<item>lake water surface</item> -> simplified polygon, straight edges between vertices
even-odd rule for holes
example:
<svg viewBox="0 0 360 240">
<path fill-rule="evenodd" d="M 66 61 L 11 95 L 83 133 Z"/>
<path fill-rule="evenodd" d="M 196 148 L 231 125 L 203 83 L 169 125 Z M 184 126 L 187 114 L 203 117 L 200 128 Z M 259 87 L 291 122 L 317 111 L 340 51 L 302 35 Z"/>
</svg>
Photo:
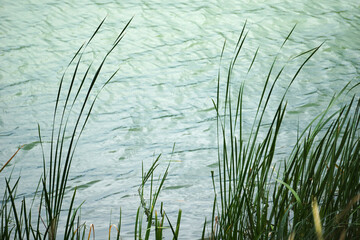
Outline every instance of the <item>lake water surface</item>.
<svg viewBox="0 0 360 240">
<path fill-rule="evenodd" d="M 259 55 L 250 74 L 246 77 L 245 106 L 245 124 L 249 124 L 265 79 L 275 55 L 279 53 L 279 62 L 274 69 L 279 70 L 291 57 L 324 43 L 320 50 L 306 66 L 293 85 L 287 97 L 289 104 L 287 118 L 278 150 L 279 160 L 288 151 L 288 143 L 296 138 L 297 124 L 301 128 L 326 106 L 334 93 L 338 91 L 350 81 L 359 82 L 360 44 L 360 2 L 353 0 L 337 1 L 333 0 L 271 1 L 220 0 L 198 1 L 189 0 L 173 1 L 148 0 L 144 1 L 96 1 L 1 0 L 0 8 L 0 167 L 15 152 L 18 146 L 26 144 L 11 163 L 0 175 L 0 193 L 2 197 L 6 177 L 13 171 L 13 176 L 21 176 L 20 194 L 30 195 L 34 190 L 42 172 L 41 148 L 38 142 L 37 123 L 41 126 L 46 152 L 48 152 L 52 117 L 58 84 L 67 64 L 81 44 L 89 38 L 103 18 L 107 16 L 104 26 L 88 50 L 88 57 L 94 56 L 97 65 L 128 20 L 134 18 L 118 48 L 106 63 L 100 83 L 120 66 L 120 71 L 113 80 L 101 93 L 86 129 L 78 146 L 70 175 L 69 190 L 78 187 L 77 204 L 85 200 L 81 213 L 83 220 L 95 225 L 97 239 L 105 238 L 110 220 L 116 223 L 121 206 L 123 223 L 122 234 L 128 238 L 132 238 L 136 212 L 139 205 L 138 187 L 141 181 L 141 163 L 148 167 L 158 154 L 162 154 L 158 175 L 162 172 L 171 159 L 170 174 L 158 201 L 163 201 L 168 215 L 175 222 L 178 209 L 183 211 L 180 234 L 182 239 L 193 239 L 201 236 L 202 227 L 205 217 L 210 218 L 213 200 L 213 194 L 210 171 L 216 171 L 217 153 L 215 113 L 211 99 L 216 97 L 217 76 L 221 51 L 225 38 L 227 43 L 222 66 L 227 66 L 237 40 L 246 19 L 249 33 L 235 71 L 234 82 L 244 80 L 246 71 L 256 50 L 260 45 Z M 289 62 L 273 98 L 279 98 L 295 72 L 305 58 Z M 281 44 L 295 24 L 297 25 L 287 44 L 280 50 Z M 175 150 L 171 155 L 174 142 Z"/>
</svg>

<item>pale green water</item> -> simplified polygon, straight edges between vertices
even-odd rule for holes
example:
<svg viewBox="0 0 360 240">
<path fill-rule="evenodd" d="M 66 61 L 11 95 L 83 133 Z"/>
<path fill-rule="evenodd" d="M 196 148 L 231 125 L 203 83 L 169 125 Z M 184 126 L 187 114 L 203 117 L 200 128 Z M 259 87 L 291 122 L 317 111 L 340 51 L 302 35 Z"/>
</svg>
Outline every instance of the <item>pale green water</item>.
<svg viewBox="0 0 360 240">
<path fill-rule="evenodd" d="M 185 0 L 174 3 L 170 1 L 13 1 L 1 0 L 0 8 L 0 166 L 13 154 L 19 145 L 30 144 L 15 157 L 14 176 L 22 175 L 20 191 L 28 194 L 33 191 L 41 173 L 41 156 L 39 144 L 32 144 L 37 141 L 37 122 L 42 126 L 44 139 L 50 139 L 50 122 L 59 79 L 66 65 L 80 45 L 89 37 L 103 18 L 108 15 L 104 28 L 96 38 L 91 49 L 100 59 L 128 20 L 135 16 L 119 49 L 113 54 L 104 71 L 106 77 L 120 65 L 120 72 L 114 80 L 102 93 L 79 146 L 72 170 L 70 187 L 80 186 L 77 198 L 78 202 L 86 201 L 82 209 L 82 217 L 88 224 L 94 223 L 99 240 L 105 237 L 111 210 L 113 222 L 117 220 L 118 208 L 123 207 L 123 236 L 132 236 L 133 226 L 139 201 L 137 190 L 140 181 L 142 160 L 147 165 L 161 152 L 164 168 L 175 141 L 176 145 L 168 181 L 159 201 L 165 201 L 165 209 L 175 222 L 175 214 L 180 207 L 183 211 L 181 230 L 182 240 L 200 236 L 204 217 L 210 217 L 213 195 L 211 185 L 210 170 L 216 170 L 216 133 L 211 98 L 216 97 L 216 79 L 221 49 L 225 38 L 229 41 L 224 64 L 231 55 L 235 44 L 246 19 L 250 30 L 246 44 L 246 50 L 239 61 L 237 75 L 241 77 L 246 69 L 256 48 L 260 46 L 260 52 L 252 73 L 248 77 L 246 111 L 251 112 L 256 104 L 263 81 L 273 59 L 285 37 L 294 25 L 298 24 L 290 40 L 282 51 L 278 69 L 291 56 L 317 46 L 326 40 L 325 44 L 299 76 L 288 96 L 289 103 L 288 122 L 284 127 L 283 144 L 279 146 L 279 157 L 287 150 L 286 142 L 294 138 L 297 121 L 302 125 L 307 122 L 326 105 L 333 94 L 338 91 L 350 80 L 359 81 L 360 37 L 360 4 L 356 1 L 243 1 L 197 1 Z M 295 61 L 289 65 L 277 92 L 279 97 L 299 63 Z M 11 166 L 1 173 L 1 193 L 4 185 L 4 177 L 10 175 Z"/>
</svg>

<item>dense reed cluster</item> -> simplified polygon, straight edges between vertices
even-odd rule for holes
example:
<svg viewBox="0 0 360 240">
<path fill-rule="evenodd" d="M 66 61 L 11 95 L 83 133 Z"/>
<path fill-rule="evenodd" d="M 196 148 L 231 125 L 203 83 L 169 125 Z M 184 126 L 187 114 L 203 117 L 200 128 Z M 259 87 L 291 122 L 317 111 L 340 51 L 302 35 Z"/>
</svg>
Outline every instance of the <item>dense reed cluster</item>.
<svg viewBox="0 0 360 240">
<path fill-rule="evenodd" d="M 241 83 L 234 102 L 231 97 L 232 70 L 246 38 L 242 33 L 238 42 L 237 51 L 229 66 L 224 97 L 220 97 L 221 92 L 219 86 L 216 101 L 214 105 L 217 113 L 218 129 L 218 189 L 219 193 L 215 196 L 211 235 L 216 239 L 284 239 L 288 238 L 305 239 L 319 238 L 332 239 L 349 239 L 360 235 L 360 214 L 359 210 L 360 188 L 360 174 L 356 169 L 360 169 L 360 140 L 359 136 L 360 102 L 358 97 L 353 96 L 349 103 L 336 111 L 330 111 L 333 104 L 348 88 L 350 83 L 334 96 L 327 107 L 299 134 L 296 142 L 292 143 L 294 147 L 286 159 L 275 162 L 276 145 L 279 140 L 279 134 L 286 112 L 287 104 L 284 100 L 287 92 L 303 67 L 318 50 L 321 45 L 307 52 L 308 55 L 294 75 L 280 101 L 270 124 L 263 124 L 263 117 L 267 110 L 273 90 L 284 68 L 275 73 L 275 79 L 271 81 L 273 68 L 276 63 L 276 56 L 268 73 L 249 135 L 244 134 L 243 105 L 244 83 Z M 287 42 L 292 30 L 283 44 Z M 313 224 L 318 223 L 318 228 Z"/>
<path fill-rule="evenodd" d="M 269 124 L 264 124 L 264 116 L 268 110 L 271 97 L 284 68 L 275 73 L 276 56 L 267 75 L 257 107 L 252 126 L 245 126 L 243 117 L 243 98 L 246 82 L 233 83 L 233 70 L 246 40 L 245 23 L 236 46 L 236 51 L 228 66 L 224 84 L 220 72 L 218 76 L 217 97 L 213 102 L 217 118 L 218 144 L 218 173 L 211 172 L 214 189 L 213 213 L 209 220 L 205 220 L 201 238 L 206 239 L 353 239 L 360 236 L 360 139 L 359 134 L 360 110 L 360 99 L 355 95 L 349 98 L 349 102 L 338 109 L 333 109 L 334 104 L 340 96 L 354 92 L 349 90 L 358 88 L 359 83 L 350 83 L 334 96 L 327 107 L 298 135 L 296 142 L 292 143 L 293 148 L 286 158 L 280 161 L 276 159 L 276 153 L 280 130 L 287 111 L 286 94 L 304 66 L 318 50 L 321 45 L 299 55 L 306 58 L 294 74 L 280 100 Z M 82 222 L 78 212 L 81 206 L 74 206 L 76 190 L 72 194 L 69 207 L 63 204 L 70 169 L 76 147 L 90 115 L 99 93 L 113 78 L 117 71 L 99 87 L 100 91 L 95 92 L 94 88 L 107 58 L 122 39 L 131 19 L 118 36 L 93 75 L 91 76 L 92 63 L 88 65 L 84 73 L 80 74 L 79 68 L 83 63 L 83 55 L 87 46 L 98 32 L 104 21 L 99 26 L 89 40 L 76 53 L 67 68 L 74 66 L 71 77 L 67 82 L 65 72 L 60 81 L 54 110 L 50 150 L 48 158 L 43 150 L 43 174 L 31 199 L 17 196 L 17 189 L 21 179 L 11 180 L 11 176 L 5 177 L 5 188 L 0 211 L 0 239 L 56 239 L 57 236 L 66 239 L 89 239 L 94 230 L 94 225 L 87 226 Z M 169 165 L 159 181 L 154 181 L 154 171 L 159 164 L 160 155 L 147 172 L 143 168 L 142 181 L 139 185 L 140 202 L 134 226 L 134 239 L 164 239 L 164 228 L 174 240 L 180 237 L 181 209 L 175 224 L 170 222 L 162 204 L 157 204 L 158 197 L 168 174 Z M 114 238 L 121 239 L 121 216 L 118 224 L 109 226 L 109 240 L 112 227 L 117 229 Z M 248 70 L 250 72 L 257 56 L 256 50 Z M 285 45 L 294 29 L 292 30 L 281 46 Z M 39 125 L 39 140 L 43 148 Z M 145 192 L 150 192 L 149 196 L 145 198 Z M 159 183 L 158 187 L 153 186 L 155 182 Z M 250 133 L 244 131 L 245 127 Z"/>
</svg>

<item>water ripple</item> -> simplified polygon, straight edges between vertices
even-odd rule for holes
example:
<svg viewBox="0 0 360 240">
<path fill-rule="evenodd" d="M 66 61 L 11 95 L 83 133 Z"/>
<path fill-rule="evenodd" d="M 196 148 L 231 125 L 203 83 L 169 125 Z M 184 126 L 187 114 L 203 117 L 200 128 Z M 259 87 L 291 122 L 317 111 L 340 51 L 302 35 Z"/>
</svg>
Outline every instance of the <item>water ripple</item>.
<svg viewBox="0 0 360 240">
<path fill-rule="evenodd" d="M 25 152 L 28 161 L 22 161 L 22 167 L 28 171 L 23 177 L 26 182 L 33 185 L 37 184 L 38 168 L 31 173 L 33 166 L 41 166 L 41 151 L 38 145 L 37 123 L 40 123 L 46 149 L 51 133 L 51 119 L 58 83 L 66 65 L 80 45 L 89 37 L 102 19 L 108 15 L 105 25 L 86 52 L 88 62 L 96 55 L 95 66 L 130 17 L 135 17 L 119 47 L 109 58 L 99 85 L 120 66 L 120 72 L 99 96 L 74 158 L 70 187 L 80 186 L 80 197 L 88 200 L 83 206 L 84 215 L 89 212 L 89 220 L 96 225 L 99 235 L 105 232 L 110 211 L 121 206 L 125 216 L 134 216 L 138 205 L 137 187 L 141 180 L 141 163 L 150 164 L 159 153 L 163 153 L 164 162 L 169 161 L 174 142 L 176 146 L 172 158 L 178 161 L 172 163 L 172 175 L 164 192 L 165 204 L 182 210 L 188 214 L 183 218 L 182 227 L 189 230 L 183 232 L 185 240 L 200 236 L 203 218 L 211 214 L 212 196 L 203 189 L 211 189 L 210 169 L 216 168 L 216 118 L 211 99 L 216 99 L 216 88 L 220 54 L 225 39 L 227 39 L 227 50 L 223 58 L 223 66 L 227 65 L 243 25 L 246 19 L 249 31 L 244 51 L 240 54 L 234 75 L 234 89 L 246 78 L 244 102 L 244 124 L 251 124 L 263 82 L 274 58 L 279 52 L 278 63 L 273 72 L 288 63 L 276 90 L 275 99 L 281 95 L 303 59 L 287 60 L 326 41 L 322 48 L 306 66 L 288 93 L 288 115 L 291 120 L 283 129 L 291 131 L 292 123 L 300 117 L 304 125 L 321 108 L 326 106 L 331 96 L 351 79 L 358 80 L 360 56 L 360 22 L 359 3 L 355 1 L 281 1 L 277 0 L 265 1 L 210 0 L 205 2 L 185 0 L 175 1 L 146 0 L 124 1 L 56 1 L 2 0 L 0 8 L 0 158 L 8 159 L 13 149 L 25 143 L 30 143 L 31 150 Z M 260 49 L 251 73 L 246 73 L 258 45 Z M 280 50 L 283 40 L 296 23 L 296 28 L 286 45 Z M 124 219 L 124 226 L 132 227 L 132 218 Z M 221 66 L 221 75 L 225 76 L 226 68 Z M 292 136 L 282 136 L 287 142 Z M 20 173 L 20 168 L 14 168 L 15 173 Z M 131 231 L 124 230 L 128 237 Z"/>
</svg>

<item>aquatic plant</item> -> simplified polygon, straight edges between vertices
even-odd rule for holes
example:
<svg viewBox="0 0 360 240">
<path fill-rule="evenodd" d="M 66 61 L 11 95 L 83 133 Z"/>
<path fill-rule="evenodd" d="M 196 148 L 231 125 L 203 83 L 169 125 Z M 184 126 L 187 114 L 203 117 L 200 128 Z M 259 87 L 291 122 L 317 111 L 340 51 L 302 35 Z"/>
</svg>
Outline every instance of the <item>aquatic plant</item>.
<svg viewBox="0 0 360 240">
<path fill-rule="evenodd" d="M 358 171 L 360 167 L 360 140 L 359 135 L 360 109 L 360 100 L 355 94 L 347 104 L 337 110 L 333 110 L 334 103 L 349 88 L 350 83 L 331 99 L 327 107 L 299 134 L 292 150 L 284 160 L 276 160 L 276 153 L 282 125 L 287 109 L 286 95 L 290 87 L 306 64 L 322 45 L 322 44 L 293 58 L 305 57 L 291 79 L 281 98 L 269 124 L 265 124 L 264 116 L 269 110 L 269 104 L 278 81 L 285 67 L 274 74 L 277 56 L 270 66 L 251 126 L 245 126 L 243 113 L 245 81 L 234 84 L 233 70 L 246 40 L 245 23 L 236 46 L 235 53 L 228 66 L 225 84 L 222 84 L 222 78 L 219 70 L 217 86 L 217 97 L 213 102 L 216 114 L 218 135 L 218 173 L 211 172 L 215 195 L 211 221 L 205 221 L 202 233 L 202 239 L 334 239 L 356 238 L 360 236 L 360 175 Z M 104 19 L 87 42 L 82 45 L 71 60 L 60 82 L 54 109 L 49 157 L 46 158 L 43 148 L 40 125 L 38 129 L 43 161 L 43 174 L 31 199 L 17 197 L 17 188 L 21 182 L 19 178 L 13 183 L 10 176 L 6 180 L 6 187 L 1 204 L 0 216 L 1 220 L 0 239 L 55 239 L 60 236 L 66 239 L 90 239 L 91 235 L 95 238 L 95 225 L 86 226 L 81 220 L 79 210 L 81 206 L 74 207 L 75 190 L 67 207 L 63 203 L 67 193 L 68 178 L 76 147 L 100 92 L 111 80 L 117 72 L 112 75 L 99 87 L 96 93 L 94 89 L 107 58 L 123 38 L 131 19 L 124 27 L 91 77 L 92 64 L 87 65 L 85 72 L 80 74 L 80 65 L 84 64 L 83 57 L 86 48 L 102 26 Z M 169 165 L 159 179 L 154 181 L 154 172 L 159 164 L 160 155 L 153 163 L 146 173 L 142 167 L 142 180 L 138 189 L 140 200 L 134 225 L 134 239 L 164 239 L 164 228 L 169 230 L 173 239 L 178 239 L 182 212 L 179 210 L 176 225 L 172 226 L 161 202 L 160 211 L 156 211 L 158 197 L 168 174 Z M 120 240 L 121 224 L 121 210 L 118 224 L 109 224 L 109 240 L 112 229 L 116 229 L 116 238 Z M 258 48 L 249 64 L 249 73 L 257 59 Z M 70 66 L 75 67 L 68 82 L 65 76 Z M 284 41 L 281 48 L 287 43 L 295 26 Z M 227 47 L 224 43 L 221 56 Z M 250 129 L 250 133 L 244 132 L 245 128 Z M 59 219 L 64 220 L 64 224 L 59 224 Z M 350 90 L 359 86 L 357 82 Z M 234 86 L 236 96 L 233 101 Z M 146 191 L 150 194 L 146 200 Z M 160 184 L 155 188 L 155 181 Z"/>
<path fill-rule="evenodd" d="M 49 158 L 45 158 L 40 126 L 38 126 L 39 141 L 41 145 L 43 162 L 43 173 L 30 204 L 26 198 L 18 199 L 17 194 L 17 188 L 21 182 L 19 177 L 11 187 L 11 176 L 5 180 L 6 188 L 1 205 L 0 216 L 1 220 L 0 239 L 56 239 L 59 235 L 65 239 L 84 239 L 87 235 L 89 240 L 92 234 L 95 238 L 95 229 L 94 225 L 87 226 L 81 222 L 81 217 L 78 213 L 81 206 L 74 207 L 76 189 L 73 191 L 69 207 L 64 207 L 63 203 L 68 183 L 68 178 L 77 144 L 90 116 L 95 103 L 101 91 L 115 76 L 119 69 L 114 72 L 95 92 L 94 87 L 100 77 L 102 69 L 108 57 L 117 46 L 125 35 L 125 31 L 132 20 L 131 18 L 114 41 L 110 49 L 95 70 L 93 76 L 90 76 L 92 63 L 88 64 L 83 60 L 86 48 L 99 31 L 105 20 L 104 18 L 88 41 L 81 46 L 72 58 L 60 80 L 53 116 Z M 181 216 L 181 209 L 179 212 L 177 224 L 173 227 L 161 205 L 160 216 L 155 209 L 157 199 L 168 173 L 168 167 L 161 180 L 158 188 L 153 193 L 153 174 L 158 165 L 160 155 L 153 163 L 148 171 L 144 174 L 144 169 L 139 191 L 141 203 L 137 213 L 135 227 L 135 239 L 149 239 L 151 230 L 155 231 L 155 239 L 161 239 L 163 230 L 170 227 L 175 240 L 178 236 Z M 109 228 L 109 240 L 113 226 L 117 231 L 116 239 L 120 239 L 121 221 L 121 210 L 118 225 L 111 224 Z M 144 195 L 144 188 L 150 178 L 150 198 L 148 207 Z M 141 206 L 146 214 L 147 225 L 144 238 L 142 234 L 142 220 L 144 216 Z M 70 67 L 74 67 L 67 82 L 67 72 Z M 5 163 L 1 170 L 10 162 L 20 149 Z M 80 74 L 80 69 L 83 64 L 86 68 L 84 73 Z M 59 219 L 65 220 L 59 231 Z M 169 227 L 164 226 L 164 218 L 166 217 Z M 34 210 L 35 201 L 39 207 Z M 21 199 L 20 210 L 17 203 Z M 67 215 L 62 217 L 62 213 Z"/>
<path fill-rule="evenodd" d="M 323 237 L 327 239 L 352 239 L 360 236 L 360 173 L 360 142 L 359 133 L 360 111 L 360 99 L 354 95 L 348 104 L 333 113 L 329 110 L 348 87 L 349 83 L 336 95 L 331 100 L 327 108 L 322 112 L 299 134 L 296 142 L 289 144 L 294 146 L 288 157 L 283 160 L 276 160 L 276 151 L 281 126 L 286 115 L 287 103 L 285 99 L 288 90 L 305 65 L 318 50 L 322 44 L 294 58 L 305 57 L 299 68 L 295 72 L 279 102 L 270 124 L 264 124 L 264 115 L 268 111 L 270 98 L 285 67 L 273 74 L 277 60 L 276 55 L 267 74 L 252 126 L 244 126 L 243 107 L 245 82 L 237 83 L 238 89 L 235 93 L 235 100 L 232 99 L 234 80 L 232 76 L 233 69 L 247 36 L 245 32 L 246 22 L 227 70 L 225 89 L 221 89 L 221 75 L 219 70 L 217 93 L 217 97 L 213 102 L 217 115 L 218 137 L 218 173 L 216 177 L 212 171 L 215 195 L 210 234 L 211 239 L 278 239 L 293 238 L 310 239 Z M 256 51 L 248 69 L 250 72 L 257 55 Z M 295 26 L 284 41 L 281 47 L 285 45 Z M 247 136 L 244 132 L 244 128 L 251 129 Z"/>
</svg>

